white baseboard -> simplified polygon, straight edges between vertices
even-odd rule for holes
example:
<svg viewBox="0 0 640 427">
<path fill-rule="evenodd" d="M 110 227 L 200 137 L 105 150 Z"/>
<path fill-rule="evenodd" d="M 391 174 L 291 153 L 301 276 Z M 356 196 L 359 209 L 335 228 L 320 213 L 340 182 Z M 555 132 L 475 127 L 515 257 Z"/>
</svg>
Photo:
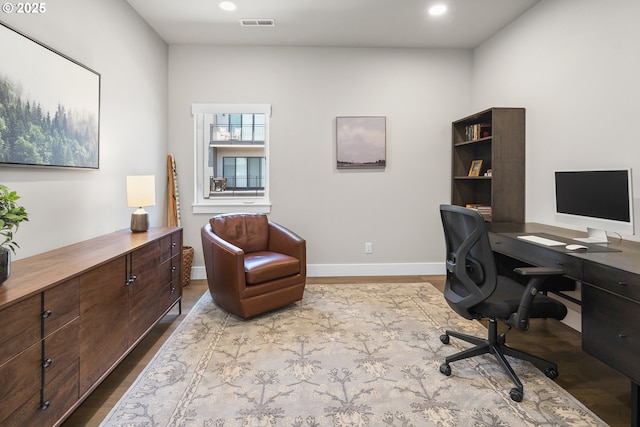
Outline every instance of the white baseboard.
<svg viewBox="0 0 640 427">
<path fill-rule="evenodd" d="M 204 266 L 199 266 L 201 267 L 192 267 L 191 270 L 191 279 L 194 280 L 206 280 L 206 271 Z"/>
<path fill-rule="evenodd" d="M 445 267 L 444 263 L 386 263 L 382 264 L 307 264 L 307 277 L 314 277 L 366 276 L 396 276 L 419 275 L 440 275 L 445 274 Z"/>
<path fill-rule="evenodd" d="M 439 263 L 396 263 L 374 264 L 307 264 L 307 277 L 374 276 L 396 276 L 419 275 L 445 275 L 445 263 L 437 262 Z M 204 266 L 191 268 L 191 279 L 195 280 L 206 279 L 206 272 Z"/>
</svg>

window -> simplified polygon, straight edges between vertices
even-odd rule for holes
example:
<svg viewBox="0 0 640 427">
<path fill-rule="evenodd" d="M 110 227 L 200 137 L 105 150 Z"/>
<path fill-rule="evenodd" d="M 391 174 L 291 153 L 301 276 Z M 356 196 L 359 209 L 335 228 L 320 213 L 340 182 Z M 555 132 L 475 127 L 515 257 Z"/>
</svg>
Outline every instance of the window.
<svg viewBox="0 0 640 427">
<path fill-rule="evenodd" d="M 194 139 L 196 159 L 193 213 L 213 213 L 236 212 L 240 206 L 244 212 L 258 212 L 269 213 L 270 209 L 268 194 L 268 127 L 271 107 L 267 104 L 192 104 L 192 111 L 194 122 Z"/>
</svg>

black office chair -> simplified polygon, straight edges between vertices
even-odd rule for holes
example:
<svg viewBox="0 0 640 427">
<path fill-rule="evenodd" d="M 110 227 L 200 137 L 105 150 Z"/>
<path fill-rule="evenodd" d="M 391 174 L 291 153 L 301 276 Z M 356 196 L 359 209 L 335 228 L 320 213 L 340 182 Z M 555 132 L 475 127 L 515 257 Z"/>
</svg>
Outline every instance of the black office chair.
<svg viewBox="0 0 640 427">
<path fill-rule="evenodd" d="M 474 210 L 458 206 L 441 205 L 440 210 L 444 231 L 446 246 L 446 264 L 447 274 L 444 293 L 445 299 L 455 312 L 467 319 L 488 319 L 488 339 L 483 339 L 447 330 L 440 338 L 442 343 L 449 344 L 450 335 L 476 345 L 471 348 L 447 357 L 440 367 L 440 372 L 447 376 L 451 374 L 450 362 L 490 353 L 494 355 L 517 386 L 509 391 L 511 399 L 519 403 L 523 398 L 523 385 L 505 357 L 505 355 L 528 361 L 545 368 L 546 377 L 554 379 L 558 376 L 557 364 L 509 347 L 505 344 L 506 334 L 512 327 L 525 331 L 529 329 L 529 318 L 551 318 L 561 320 L 566 316 L 567 310 L 564 304 L 541 293 L 543 283 L 549 276 L 560 275 L 564 272 L 559 268 L 533 267 L 515 268 L 515 272 L 530 279 L 526 286 L 505 276 L 498 275 L 485 224 L 482 215 Z M 504 322 L 508 327 L 506 331 L 498 335 L 497 320 Z"/>
</svg>

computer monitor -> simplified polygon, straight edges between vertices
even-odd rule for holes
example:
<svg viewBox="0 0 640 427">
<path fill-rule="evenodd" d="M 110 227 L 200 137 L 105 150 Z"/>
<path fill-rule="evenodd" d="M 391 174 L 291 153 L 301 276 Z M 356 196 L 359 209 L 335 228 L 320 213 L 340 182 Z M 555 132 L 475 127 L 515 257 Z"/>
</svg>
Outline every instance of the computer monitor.
<svg viewBox="0 0 640 427">
<path fill-rule="evenodd" d="M 557 219 L 561 222 L 587 227 L 588 237 L 576 240 L 592 243 L 607 243 L 607 231 L 630 235 L 634 235 L 633 199 L 631 169 L 619 169 L 615 170 L 589 170 L 555 171 L 555 194 Z"/>
</svg>

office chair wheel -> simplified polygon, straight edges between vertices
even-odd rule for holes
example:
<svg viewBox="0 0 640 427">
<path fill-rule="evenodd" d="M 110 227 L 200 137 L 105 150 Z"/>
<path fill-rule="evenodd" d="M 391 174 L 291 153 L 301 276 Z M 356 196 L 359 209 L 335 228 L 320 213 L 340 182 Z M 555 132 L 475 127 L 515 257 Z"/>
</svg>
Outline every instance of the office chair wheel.
<svg viewBox="0 0 640 427">
<path fill-rule="evenodd" d="M 522 391 L 517 388 L 512 388 L 510 391 L 510 397 L 513 401 L 517 402 L 521 402 L 523 399 L 523 391 Z"/>
<path fill-rule="evenodd" d="M 450 376 L 452 371 L 450 366 L 448 363 L 444 363 L 440 365 L 440 372 L 443 374 L 447 376 Z"/>
<path fill-rule="evenodd" d="M 450 340 L 450 339 L 449 335 L 445 334 L 444 334 L 440 336 L 440 341 L 444 344 L 449 344 Z"/>
<path fill-rule="evenodd" d="M 558 373 L 557 369 L 551 368 L 546 368 L 544 372 L 547 377 L 554 380 L 558 377 L 559 373 Z"/>
</svg>

